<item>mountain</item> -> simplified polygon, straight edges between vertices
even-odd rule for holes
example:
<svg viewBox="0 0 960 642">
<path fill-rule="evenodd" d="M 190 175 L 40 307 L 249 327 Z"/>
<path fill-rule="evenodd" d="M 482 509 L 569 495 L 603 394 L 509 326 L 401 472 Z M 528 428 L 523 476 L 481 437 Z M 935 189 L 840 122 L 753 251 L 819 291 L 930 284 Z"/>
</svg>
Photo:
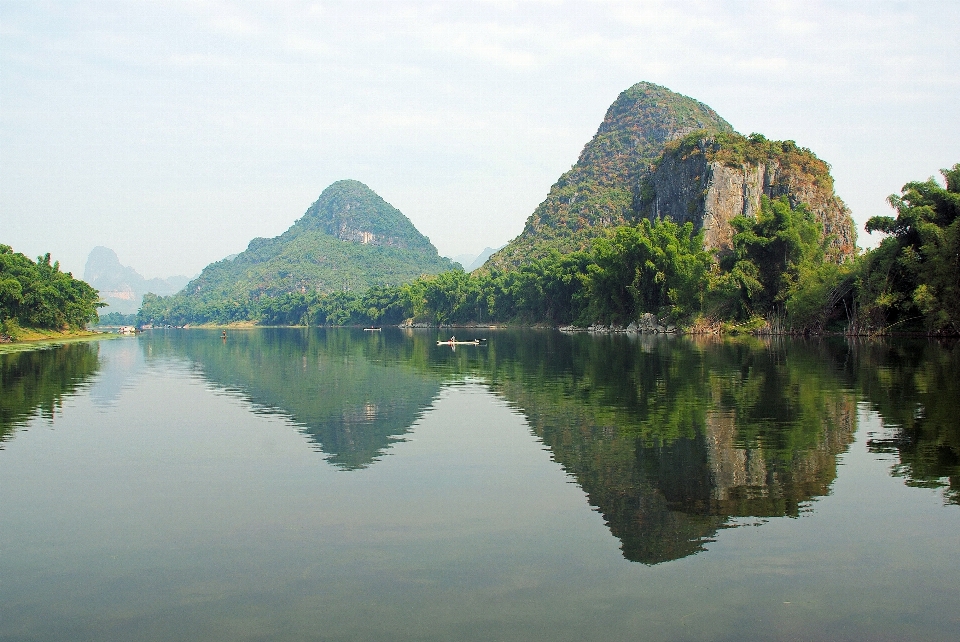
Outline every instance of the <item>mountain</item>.
<svg viewBox="0 0 960 642">
<path fill-rule="evenodd" d="M 476 255 L 472 254 L 462 254 L 451 257 L 447 257 L 454 261 L 452 262 L 460 264 L 465 270 L 468 265 L 472 264 L 475 259 Z"/>
<path fill-rule="evenodd" d="M 160 295 L 170 295 L 182 289 L 190 281 L 188 276 L 174 276 L 164 279 L 158 278 L 146 279 L 133 268 L 121 264 L 116 253 L 110 248 L 99 246 L 90 251 L 85 267 L 83 279 L 99 291 L 101 300 L 107 303 L 109 307 L 102 309 L 102 313 L 118 312 L 122 314 L 134 314 L 140 306 L 144 294 L 151 292 Z"/>
<path fill-rule="evenodd" d="M 506 269 L 520 265 L 527 259 L 541 257 L 553 247 L 565 253 L 585 248 L 601 229 L 634 221 L 638 215 L 635 204 L 639 202 L 641 179 L 649 174 L 651 166 L 662 154 L 667 143 L 695 131 L 733 132 L 733 127 L 709 107 L 695 100 L 651 83 L 641 82 L 622 92 L 609 108 L 595 136 L 584 148 L 576 164 L 559 178 L 543 201 L 528 219 L 522 233 L 488 260 L 487 267 Z"/>
<path fill-rule="evenodd" d="M 792 204 L 807 203 L 845 256 L 852 256 L 855 235 L 850 213 L 834 193 L 828 166 L 809 151 L 798 147 L 791 141 L 777 142 L 756 136 L 746 138 L 736 133 L 731 125 L 703 103 L 648 82 L 640 82 L 621 93 L 608 110 L 595 136 L 584 148 L 576 164 L 559 178 L 544 200 L 528 218 L 523 232 L 485 263 L 487 269 L 512 269 L 532 258 L 542 257 L 554 248 L 563 253 L 584 249 L 607 228 L 632 223 L 643 217 L 669 217 L 679 221 L 693 221 L 695 229 L 708 228 L 708 243 L 715 242 L 718 249 L 730 240 L 729 218 L 738 213 L 750 215 L 759 208 L 760 197 L 787 195 Z M 699 160 L 688 157 L 699 146 L 703 148 Z"/>
<path fill-rule="evenodd" d="M 493 254 L 504 246 L 500 248 L 494 248 L 486 247 L 470 264 L 465 266 L 465 272 L 471 272 L 483 266 L 489 258 Z"/>
<path fill-rule="evenodd" d="M 188 316 L 198 321 L 210 316 L 205 311 L 227 307 L 231 310 L 229 316 L 238 320 L 252 318 L 253 303 L 262 295 L 273 296 L 286 293 L 329 292 L 345 290 L 365 290 L 371 286 L 400 284 L 425 274 L 436 274 L 453 268 L 453 262 L 440 256 L 428 238 L 422 235 L 406 217 L 364 184 L 354 180 L 342 180 L 331 184 L 294 224 L 277 238 L 253 238 L 246 250 L 235 256 L 209 265 L 169 304 L 192 312 Z"/>
<path fill-rule="evenodd" d="M 459 263 L 463 267 L 465 272 L 470 272 L 483 266 L 489 257 L 504 246 L 497 248 L 486 247 L 479 255 L 469 254 L 462 254 L 451 258 L 455 263 Z"/>
</svg>

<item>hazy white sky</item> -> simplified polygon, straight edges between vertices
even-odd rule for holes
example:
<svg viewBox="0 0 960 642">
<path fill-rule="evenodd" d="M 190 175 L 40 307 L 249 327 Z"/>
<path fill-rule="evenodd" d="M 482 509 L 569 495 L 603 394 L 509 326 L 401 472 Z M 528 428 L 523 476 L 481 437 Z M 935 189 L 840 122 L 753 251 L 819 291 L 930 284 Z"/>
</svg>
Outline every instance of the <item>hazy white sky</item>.
<svg viewBox="0 0 960 642">
<path fill-rule="evenodd" d="M 838 193 L 854 211 L 862 245 L 872 243 L 861 230 L 868 217 L 890 212 L 884 199 L 909 180 L 924 179 L 960 160 L 960 75 L 957 71 L 960 2 L 585 2 L 131 2 L 0 0 L 0 241 L 32 257 L 48 251 L 78 277 L 93 246 L 106 245 L 147 277 L 197 273 L 208 263 L 245 248 L 251 238 L 281 234 L 335 179 L 360 179 L 398 208 L 446 255 L 476 252 L 511 240 L 560 174 L 574 163 L 619 92 L 644 79 L 710 104 L 739 131 L 798 141 L 832 165 Z"/>
</svg>

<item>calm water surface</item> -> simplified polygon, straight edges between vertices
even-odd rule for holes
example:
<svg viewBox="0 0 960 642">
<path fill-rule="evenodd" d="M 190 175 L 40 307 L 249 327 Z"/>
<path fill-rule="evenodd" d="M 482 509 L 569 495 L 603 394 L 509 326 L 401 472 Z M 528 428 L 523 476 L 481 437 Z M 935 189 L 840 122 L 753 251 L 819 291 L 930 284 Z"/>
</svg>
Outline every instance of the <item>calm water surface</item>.
<svg viewBox="0 0 960 642">
<path fill-rule="evenodd" d="M 512 331 L 486 332 L 487 346 L 436 347 L 436 332 L 264 329 L 231 332 L 225 342 L 214 330 L 155 331 L 138 337 L 0 355 L 0 640 L 957 640 L 960 620 L 960 347 L 926 342 L 706 341 Z"/>
</svg>

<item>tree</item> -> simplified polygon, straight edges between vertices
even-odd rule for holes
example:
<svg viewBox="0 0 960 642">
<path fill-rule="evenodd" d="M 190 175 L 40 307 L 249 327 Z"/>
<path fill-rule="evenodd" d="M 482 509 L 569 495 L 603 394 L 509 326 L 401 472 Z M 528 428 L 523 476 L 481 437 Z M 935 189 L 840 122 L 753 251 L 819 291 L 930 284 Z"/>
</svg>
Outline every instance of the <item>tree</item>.
<svg viewBox="0 0 960 642">
<path fill-rule="evenodd" d="M 954 333 L 960 332 L 960 163 L 941 171 L 947 186 L 941 186 L 932 177 L 924 182 L 911 182 L 904 185 L 900 195 L 891 195 L 887 201 L 897 212 L 896 218 L 885 216 L 872 217 L 865 225 L 868 232 L 878 231 L 887 235 L 876 249 L 869 253 L 861 283 L 861 307 L 866 320 L 877 329 L 924 329 L 928 331 Z"/>
<path fill-rule="evenodd" d="M 14 253 L 10 246 L 0 244 L 0 322 L 12 322 L 21 326 L 48 329 L 80 328 L 97 319 L 97 309 L 104 306 L 99 301 L 99 292 L 86 283 L 73 278 L 71 274 L 61 272 L 59 262 L 52 262 L 49 253 L 39 257 L 35 263 L 21 253 Z"/>
</svg>

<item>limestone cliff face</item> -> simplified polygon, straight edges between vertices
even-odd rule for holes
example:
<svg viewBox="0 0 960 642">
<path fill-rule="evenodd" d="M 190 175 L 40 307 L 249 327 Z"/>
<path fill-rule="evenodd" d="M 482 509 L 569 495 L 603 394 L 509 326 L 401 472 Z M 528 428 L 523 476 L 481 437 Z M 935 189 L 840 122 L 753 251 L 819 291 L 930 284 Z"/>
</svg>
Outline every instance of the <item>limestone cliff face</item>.
<svg viewBox="0 0 960 642">
<path fill-rule="evenodd" d="M 679 222 L 692 221 L 697 229 L 704 228 L 707 248 L 722 250 L 731 244 L 730 218 L 742 214 L 752 216 L 759 210 L 762 195 L 775 199 L 785 194 L 794 208 L 804 202 L 823 226 L 825 236 L 831 236 L 838 261 L 853 256 L 855 233 L 849 211 L 834 193 L 828 165 L 792 142 L 769 141 L 761 136 L 744 137 L 707 105 L 659 86 L 642 82 L 623 92 L 610 107 L 594 138 L 585 146 L 576 164 L 559 178 L 547 196 L 527 220 L 523 232 L 487 261 L 485 269 L 510 270 L 555 250 L 565 253 L 588 248 L 592 240 L 610 227 L 634 223 L 641 217 L 665 216 Z"/>
<path fill-rule="evenodd" d="M 668 218 L 680 223 L 692 222 L 696 230 L 703 229 L 705 247 L 722 252 L 731 248 L 733 231 L 729 221 L 736 216 L 756 217 L 763 195 L 773 199 L 786 195 L 792 207 L 805 204 L 822 227 L 824 237 L 829 237 L 840 261 L 852 257 L 856 239 L 854 224 L 847 207 L 835 194 L 828 166 L 807 150 L 798 148 L 791 142 L 768 141 L 759 137 L 748 139 L 736 135 L 687 139 L 666 149 L 657 167 L 646 182 L 644 213 L 651 218 Z"/>
</svg>

